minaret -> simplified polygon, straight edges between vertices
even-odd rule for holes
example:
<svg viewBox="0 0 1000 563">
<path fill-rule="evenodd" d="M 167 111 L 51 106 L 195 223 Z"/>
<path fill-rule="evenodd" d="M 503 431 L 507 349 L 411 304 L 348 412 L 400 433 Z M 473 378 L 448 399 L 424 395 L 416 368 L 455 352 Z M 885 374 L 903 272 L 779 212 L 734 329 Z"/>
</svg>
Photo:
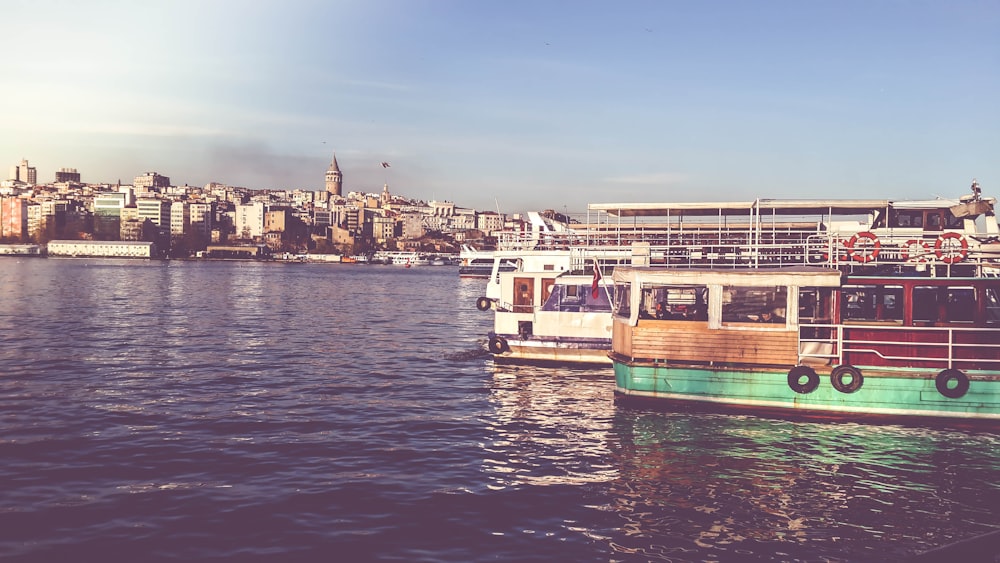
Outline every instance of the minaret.
<svg viewBox="0 0 1000 563">
<path fill-rule="evenodd" d="M 383 207 L 391 202 L 391 198 L 387 182 L 384 186 L 383 191 L 381 195 L 381 203 Z"/>
<path fill-rule="evenodd" d="M 339 168 L 335 153 L 334 151 L 332 161 L 325 175 L 325 184 L 326 190 L 330 196 L 342 196 L 342 174 Z"/>
</svg>

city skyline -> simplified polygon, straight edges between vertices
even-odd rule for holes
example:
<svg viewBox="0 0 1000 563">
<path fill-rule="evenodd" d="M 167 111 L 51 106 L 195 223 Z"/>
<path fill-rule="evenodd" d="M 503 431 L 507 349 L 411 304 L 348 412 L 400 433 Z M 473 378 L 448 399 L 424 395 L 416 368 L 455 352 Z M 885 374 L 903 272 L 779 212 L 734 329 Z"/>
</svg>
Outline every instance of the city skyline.
<svg viewBox="0 0 1000 563">
<path fill-rule="evenodd" d="M 324 189 L 323 175 L 336 151 L 348 190 L 377 191 L 385 183 L 415 199 L 460 201 L 472 208 L 517 212 L 548 207 L 580 212 L 591 202 L 722 200 L 793 197 L 875 197 L 916 199 L 963 194 L 974 176 L 988 195 L 1000 194 L 1000 107 L 993 99 L 998 85 L 1000 4 L 992 2 L 831 3 L 627 2 L 623 4 L 441 1 L 239 2 L 60 3 L 44 1 L 4 6 L 8 21 L 23 22 L 6 33 L 13 56 L 0 61 L 0 121 L 8 135 L 0 136 L 0 162 L 7 168 L 27 158 L 45 183 L 61 168 L 77 169 L 86 183 L 111 183 L 154 170 L 169 176 L 176 185 L 216 182 L 255 189 Z"/>
</svg>

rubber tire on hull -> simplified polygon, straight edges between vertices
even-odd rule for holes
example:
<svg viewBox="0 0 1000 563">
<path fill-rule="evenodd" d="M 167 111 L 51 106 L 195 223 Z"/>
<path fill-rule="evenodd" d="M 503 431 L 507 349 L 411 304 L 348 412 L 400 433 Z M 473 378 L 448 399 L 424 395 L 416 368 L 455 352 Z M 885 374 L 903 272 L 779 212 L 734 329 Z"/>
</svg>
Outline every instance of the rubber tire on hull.
<svg viewBox="0 0 1000 563">
<path fill-rule="evenodd" d="M 794 392 L 802 394 L 808 394 L 815 390 L 819 385 L 820 379 L 817 373 L 810 367 L 802 365 L 796 365 L 788 373 L 788 385 Z M 802 376 L 807 378 L 803 384 L 801 381 Z"/>
<path fill-rule="evenodd" d="M 489 341 L 488 346 L 489 351 L 494 354 L 500 354 L 510 351 L 509 346 L 506 340 L 502 337 L 496 336 L 492 336 Z"/>
<path fill-rule="evenodd" d="M 486 311 L 491 308 L 492 302 L 489 298 L 485 297 L 481 297 L 477 299 L 476 305 L 478 310 L 482 311 Z"/>
<path fill-rule="evenodd" d="M 938 374 L 935 380 L 936 387 L 939 393 L 945 397 L 955 399 L 960 398 L 968 392 L 970 385 L 967 375 L 961 371 L 956 369 L 945 369 Z M 957 380 L 957 384 L 955 388 L 949 388 L 948 383 L 953 379 Z"/>
<path fill-rule="evenodd" d="M 831 383 L 836 390 L 843 393 L 854 393 L 862 387 L 864 379 L 860 370 L 854 366 L 846 365 L 841 365 L 833 368 L 830 377 Z M 850 383 L 844 383 L 845 376 L 850 378 Z"/>
</svg>

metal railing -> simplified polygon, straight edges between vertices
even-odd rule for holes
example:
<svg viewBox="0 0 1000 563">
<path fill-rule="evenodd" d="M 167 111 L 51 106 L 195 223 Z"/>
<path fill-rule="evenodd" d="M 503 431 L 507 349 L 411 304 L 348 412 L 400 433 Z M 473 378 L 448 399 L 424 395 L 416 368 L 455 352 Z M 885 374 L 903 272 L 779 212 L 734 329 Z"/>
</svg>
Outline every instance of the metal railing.
<svg viewBox="0 0 1000 563">
<path fill-rule="evenodd" d="M 843 365 L 845 355 L 867 354 L 879 358 L 882 362 L 875 365 L 889 367 L 905 367 L 916 362 L 944 363 L 947 368 L 974 363 L 983 367 L 978 369 L 1000 369 L 1000 325 L 981 327 L 928 327 L 881 325 L 803 324 L 799 326 L 799 356 L 800 362 L 812 359 L 836 365 Z M 893 338 L 869 339 L 845 338 L 845 332 L 853 330 L 877 331 L 886 336 L 894 334 L 921 334 L 924 340 Z M 962 341 L 961 334 L 980 334 L 979 342 Z M 908 351 L 905 355 L 888 353 L 889 347 L 904 348 Z M 806 332 L 825 332 L 831 333 L 828 337 L 804 336 Z M 963 354 L 959 351 L 976 351 L 976 354 Z"/>
</svg>

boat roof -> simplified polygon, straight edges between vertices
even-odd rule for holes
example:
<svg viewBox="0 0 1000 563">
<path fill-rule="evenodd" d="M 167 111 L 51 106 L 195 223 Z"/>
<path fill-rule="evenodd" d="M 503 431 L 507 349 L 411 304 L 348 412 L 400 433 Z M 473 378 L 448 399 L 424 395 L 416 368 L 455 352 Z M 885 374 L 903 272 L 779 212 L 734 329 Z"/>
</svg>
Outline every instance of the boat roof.
<svg viewBox="0 0 1000 563">
<path fill-rule="evenodd" d="M 891 207 L 902 209 L 933 209 L 948 208 L 965 202 L 960 199 L 940 199 L 928 200 L 848 199 L 840 200 L 761 199 L 744 201 L 714 202 L 636 203 L 601 203 L 588 205 L 588 210 L 602 212 L 619 217 L 678 216 L 708 216 L 749 215 L 755 210 L 762 214 L 789 215 L 832 214 L 846 215 L 867 214 L 875 210 Z M 983 198 L 985 202 L 994 203 L 994 198 Z"/>
<path fill-rule="evenodd" d="M 614 270 L 613 277 L 615 283 L 629 283 L 702 286 L 709 285 L 724 285 L 749 287 L 776 286 L 840 287 L 843 274 L 837 269 L 814 266 L 794 266 L 778 268 L 719 269 L 709 269 L 630 267 L 619 267 Z"/>
</svg>

